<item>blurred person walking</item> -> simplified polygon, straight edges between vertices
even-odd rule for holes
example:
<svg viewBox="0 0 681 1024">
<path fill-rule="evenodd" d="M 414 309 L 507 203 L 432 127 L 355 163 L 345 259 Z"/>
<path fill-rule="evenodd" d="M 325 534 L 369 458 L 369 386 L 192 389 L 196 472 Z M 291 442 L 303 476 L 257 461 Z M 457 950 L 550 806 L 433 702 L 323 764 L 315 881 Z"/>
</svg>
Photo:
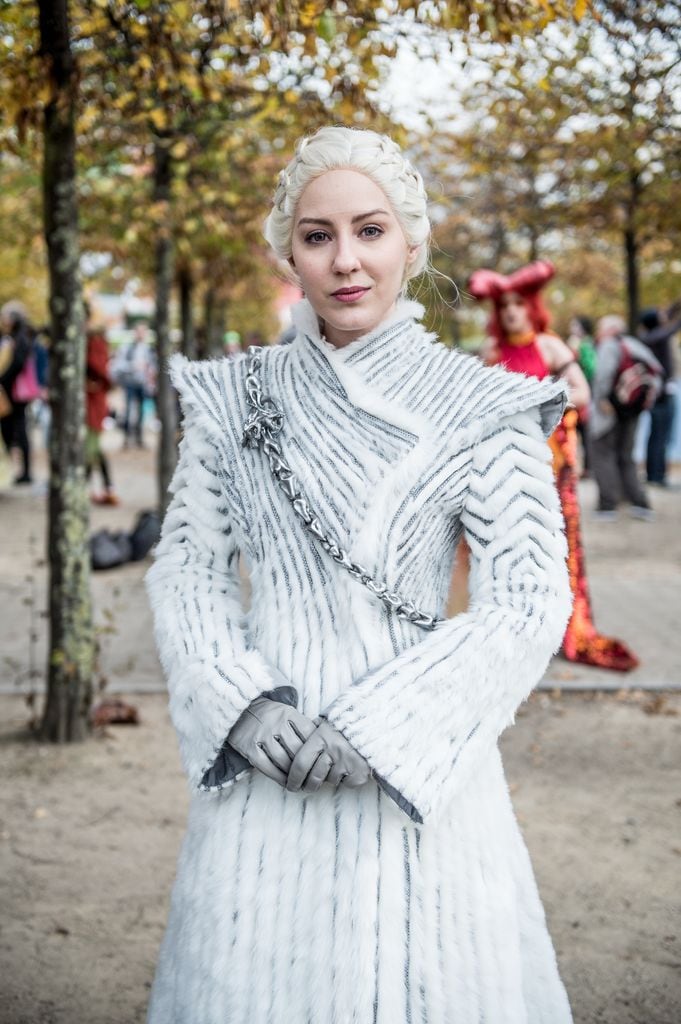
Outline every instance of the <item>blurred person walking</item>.
<svg viewBox="0 0 681 1024">
<path fill-rule="evenodd" d="M 593 337 L 594 331 L 593 321 L 588 317 L 579 315 L 572 318 L 570 322 L 567 344 L 575 356 L 590 387 L 596 368 L 596 350 Z M 587 422 L 589 413 L 589 405 L 585 404 L 579 411 L 577 426 L 577 431 L 582 443 L 582 458 L 583 476 L 588 476 L 590 468 Z"/>
<path fill-rule="evenodd" d="M 103 492 L 92 496 L 93 503 L 104 505 L 119 505 L 119 500 L 114 491 L 109 462 L 101 446 L 101 436 L 105 419 L 108 414 L 107 395 L 113 385 L 109 372 L 109 347 L 103 330 L 93 324 L 90 306 L 85 302 L 86 328 L 86 378 L 87 474 L 89 479 L 96 468 L 102 476 Z"/>
<path fill-rule="evenodd" d="M 40 431 L 42 444 L 46 451 L 49 447 L 51 423 L 51 411 L 49 397 L 49 373 L 51 340 L 49 326 L 45 325 L 36 330 L 33 340 L 33 348 L 37 378 L 40 389 L 40 395 L 37 401 L 33 403 L 31 411 L 35 422 Z"/>
<path fill-rule="evenodd" d="M 588 317 L 579 315 L 572 318 L 569 325 L 569 335 L 566 342 L 576 358 L 588 383 L 591 384 L 595 373 L 597 355 L 594 340 L 594 322 Z"/>
<path fill-rule="evenodd" d="M 12 301 L 5 304 L 0 311 L 0 385 L 4 398 L 6 413 L 0 420 L 0 428 L 7 451 L 18 450 L 21 458 L 21 472 L 13 481 L 15 485 L 24 485 L 32 483 L 31 468 L 31 451 L 26 419 L 27 407 L 40 393 L 32 349 L 33 333 L 29 324 L 26 310 L 22 303 Z"/>
<path fill-rule="evenodd" d="M 662 367 L 663 378 L 661 391 L 650 410 L 651 423 L 647 447 L 646 475 L 649 485 L 667 487 L 667 451 L 672 435 L 675 413 L 677 385 L 675 380 L 672 338 L 681 328 L 681 303 L 676 303 L 667 310 L 647 309 L 641 314 L 639 338 L 650 350 Z"/>
<path fill-rule="evenodd" d="M 154 397 L 156 372 L 154 354 L 148 339 L 149 331 L 146 323 L 141 322 L 135 325 L 133 339 L 124 349 L 114 363 L 114 380 L 125 390 L 125 410 L 123 426 L 125 447 L 129 446 L 133 438 L 138 448 L 143 448 L 143 436 L 144 402 L 147 397 Z"/>
<path fill-rule="evenodd" d="M 604 521 L 615 520 L 618 506 L 623 497 L 629 502 L 631 517 L 645 521 L 652 520 L 654 515 L 643 486 L 639 479 L 633 457 L 633 450 L 638 420 L 641 412 L 652 407 L 662 387 L 663 368 L 647 346 L 637 339 L 626 335 L 625 321 L 621 316 L 609 315 L 598 320 L 596 333 L 598 360 L 593 386 L 589 431 L 593 469 L 599 492 L 596 517 Z"/>
<path fill-rule="evenodd" d="M 553 465 L 562 507 L 568 544 L 568 566 L 574 602 L 572 614 L 563 640 L 562 653 L 567 660 L 619 671 L 627 671 L 637 666 L 639 660 L 621 640 L 600 634 L 594 625 L 581 532 L 581 517 L 578 494 L 577 451 L 576 427 L 579 411 L 589 403 L 590 395 L 589 386 L 574 353 L 559 336 L 549 330 L 550 316 L 541 298 L 541 290 L 555 274 L 552 263 L 540 260 L 525 266 L 507 277 L 485 269 L 473 273 L 468 286 L 471 293 L 477 300 L 492 300 L 492 314 L 489 324 L 490 335 L 483 349 L 482 358 L 489 364 L 501 364 L 510 370 L 542 379 L 549 377 L 566 380 L 573 408 L 568 409 L 549 440 L 553 455 Z"/>
</svg>

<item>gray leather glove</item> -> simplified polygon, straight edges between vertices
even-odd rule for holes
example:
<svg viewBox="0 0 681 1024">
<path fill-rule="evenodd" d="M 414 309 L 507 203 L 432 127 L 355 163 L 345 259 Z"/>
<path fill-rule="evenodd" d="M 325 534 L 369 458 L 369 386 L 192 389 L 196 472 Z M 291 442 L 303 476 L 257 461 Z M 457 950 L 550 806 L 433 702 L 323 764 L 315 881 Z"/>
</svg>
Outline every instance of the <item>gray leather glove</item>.
<svg viewBox="0 0 681 1024">
<path fill-rule="evenodd" d="M 352 746 L 342 734 L 326 720 L 322 718 L 317 720 L 317 726 L 297 752 L 289 769 L 286 788 L 290 791 L 316 792 L 325 781 L 336 787 L 343 785 L 354 788 L 364 785 L 371 777 L 371 770 L 367 762 Z"/>
<path fill-rule="evenodd" d="M 255 699 L 242 713 L 228 734 L 228 741 L 250 764 L 282 787 L 286 786 L 288 773 L 294 758 L 305 742 L 315 732 L 315 723 L 294 708 L 267 697 L 262 696 Z"/>
</svg>

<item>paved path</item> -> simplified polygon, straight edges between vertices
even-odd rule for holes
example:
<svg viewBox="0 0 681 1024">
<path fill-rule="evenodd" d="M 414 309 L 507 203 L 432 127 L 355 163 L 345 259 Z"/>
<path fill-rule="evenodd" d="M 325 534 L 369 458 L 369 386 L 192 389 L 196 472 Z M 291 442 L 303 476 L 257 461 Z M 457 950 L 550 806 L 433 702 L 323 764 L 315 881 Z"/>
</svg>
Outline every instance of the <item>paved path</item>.
<svg viewBox="0 0 681 1024">
<path fill-rule="evenodd" d="M 627 641 L 641 657 L 641 667 L 627 676 L 554 660 L 541 686 L 550 689 L 681 689 L 681 648 L 678 628 L 681 600 L 681 492 L 654 490 L 651 497 L 657 512 L 656 523 L 633 522 L 623 511 L 619 522 L 606 525 L 590 521 L 589 512 L 596 501 L 592 482 L 582 484 L 585 541 L 594 607 L 599 628 Z M 40 690 L 46 647 L 44 540 L 46 525 L 46 499 L 39 486 L 31 490 L 0 486 L 0 693 L 28 692 L 32 688 Z M 142 582 L 147 562 L 93 575 L 93 594 L 100 641 L 100 675 L 109 692 L 155 692 L 164 688 L 153 644 L 151 619 Z M 140 510 L 154 506 L 155 496 L 153 451 L 120 451 L 120 440 L 115 431 L 105 439 L 112 452 L 114 476 L 123 504 L 118 508 L 92 508 L 93 530 L 105 526 L 128 530 Z M 39 453 L 36 461 L 38 480 L 45 478 L 44 459 Z"/>
</svg>

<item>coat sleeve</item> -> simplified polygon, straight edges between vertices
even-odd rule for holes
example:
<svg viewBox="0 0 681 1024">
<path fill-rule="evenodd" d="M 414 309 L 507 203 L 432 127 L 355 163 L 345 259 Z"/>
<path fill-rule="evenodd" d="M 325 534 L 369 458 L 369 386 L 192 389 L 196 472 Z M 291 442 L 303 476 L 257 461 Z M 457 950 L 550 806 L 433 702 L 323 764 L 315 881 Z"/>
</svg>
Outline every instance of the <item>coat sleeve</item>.
<svg viewBox="0 0 681 1024">
<path fill-rule="evenodd" d="M 177 468 L 171 485 L 172 499 L 165 518 L 154 564 L 147 574 L 146 583 L 153 611 L 156 642 L 168 683 L 171 718 L 178 734 L 183 763 L 191 784 L 204 789 L 220 788 L 250 766 L 226 746 L 226 737 L 242 712 L 257 697 L 272 690 L 273 675 L 261 654 L 249 644 L 240 596 L 239 551 L 225 495 L 224 454 L 216 437 L 201 424 L 200 400 L 185 405 L 184 434 Z"/>
<path fill-rule="evenodd" d="M 488 430 L 475 447 L 462 520 L 471 555 L 469 610 L 439 625 L 426 638 L 353 685 L 336 698 L 323 714 L 368 761 L 379 783 L 415 822 L 433 820 L 491 753 L 502 730 L 513 721 L 515 710 L 541 677 L 563 637 L 571 606 L 563 522 L 538 409 L 512 415 Z"/>
</svg>

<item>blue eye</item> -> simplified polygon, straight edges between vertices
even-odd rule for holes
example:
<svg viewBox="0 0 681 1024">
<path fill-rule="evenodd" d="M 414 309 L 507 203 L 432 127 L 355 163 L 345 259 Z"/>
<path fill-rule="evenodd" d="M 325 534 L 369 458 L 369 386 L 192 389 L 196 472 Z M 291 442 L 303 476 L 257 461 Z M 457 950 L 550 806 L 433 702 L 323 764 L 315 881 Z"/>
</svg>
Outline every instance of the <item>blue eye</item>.
<svg viewBox="0 0 681 1024">
<path fill-rule="evenodd" d="M 361 233 L 366 235 L 366 237 L 372 238 L 379 237 L 383 234 L 383 230 L 379 226 L 375 225 L 368 225 L 363 228 Z"/>
<path fill-rule="evenodd" d="M 305 239 L 306 242 L 314 244 L 318 244 L 324 241 L 329 237 L 326 232 L 320 230 L 316 230 L 307 235 Z"/>
</svg>

